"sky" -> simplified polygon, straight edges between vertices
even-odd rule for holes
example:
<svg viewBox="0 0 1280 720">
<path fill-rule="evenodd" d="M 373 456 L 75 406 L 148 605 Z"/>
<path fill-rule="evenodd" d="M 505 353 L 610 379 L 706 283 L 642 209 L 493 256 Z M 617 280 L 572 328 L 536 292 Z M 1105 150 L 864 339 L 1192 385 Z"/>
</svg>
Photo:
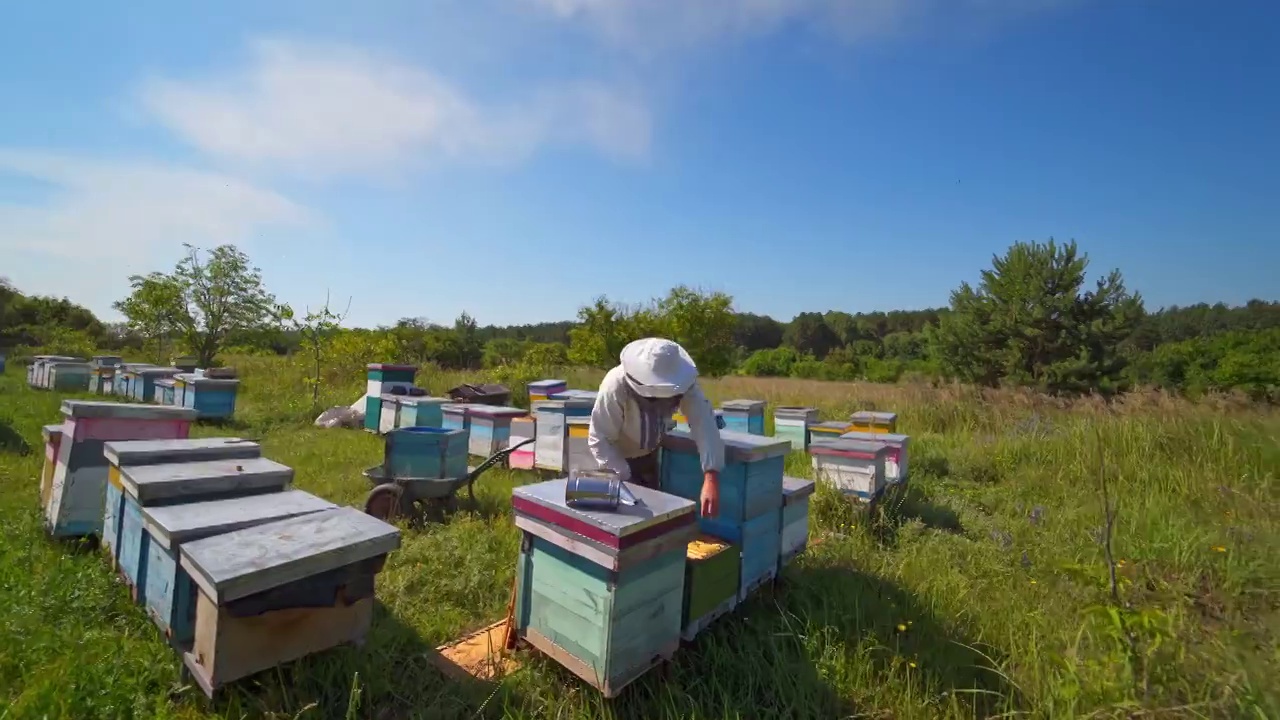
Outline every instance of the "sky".
<svg viewBox="0 0 1280 720">
<path fill-rule="evenodd" d="M 596 296 L 641 303 L 679 284 L 732 294 L 737 309 L 788 319 L 802 311 L 936 308 L 1017 240 L 1076 239 L 1098 273 L 1118 268 L 1150 307 L 1280 297 L 1280 4 L 1270 0 L 376 0 L 224 0 L 218 3 L 68 1 L 11 4 L 0 23 L 0 272 L 24 292 L 68 297 L 111 320 L 133 274 L 172 269 L 186 243 L 205 248 L 234 243 L 261 268 L 267 288 L 297 310 L 331 301 L 351 325 L 372 326 L 414 316 L 448 324 L 464 309 L 486 325 L 565 320 Z"/>
</svg>

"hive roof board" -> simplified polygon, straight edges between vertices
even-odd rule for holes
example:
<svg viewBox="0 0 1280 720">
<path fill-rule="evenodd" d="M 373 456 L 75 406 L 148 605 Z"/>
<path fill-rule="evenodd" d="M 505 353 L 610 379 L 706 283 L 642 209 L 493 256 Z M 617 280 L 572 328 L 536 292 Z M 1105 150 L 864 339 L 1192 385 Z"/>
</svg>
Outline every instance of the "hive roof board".
<svg viewBox="0 0 1280 720">
<path fill-rule="evenodd" d="M 64 400 L 61 410 L 64 415 L 73 418 L 105 418 L 147 420 L 195 420 L 198 412 L 193 409 L 164 406 L 144 405 L 103 401 Z"/>
<path fill-rule="evenodd" d="M 567 479 L 562 478 L 514 488 L 512 495 L 513 509 L 519 513 L 578 534 L 612 548 L 619 548 L 648 539 L 651 532 L 662 533 L 695 522 L 695 502 L 637 485 L 628 483 L 627 488 L 638 501 L 634 506 L 620 505 L 614 510 L 576 508 L 566 504 L 566 491 Z"/>
<path fill-rule="evenodd" d="M 288 518 L 338 507 L 332 503 L 302 490 L 294 490 L 202 502 L 142 508 L 145 525 L 153 541 L 165 548 L 211 536 Z"/>
<path fill-rule="evenodd" d="M 104 444 L 104 455 L 110 463 L 119 466 L 207 461 L 220 459 L 251 458 L 261 457 L 261 446 L 256 442 L 234 437 L 212 437 L 204 438 L 122 441 L 112 441 Z"/>
<path fill-rule="evenodd" d="M 841 456 L 862 459 L 874 459 L 879 456 L 887 456 L 889 448 L 884 443 L 836 438 L 825 442 L 812 444 L 808 452 L 812 455 L 820 455 Z"/>
<path fill-rule="evenodd" d="M 806 479 L 789 476 L 783 476 L 783 505 L 789 505 L 813 494 L 816 487 L 815 481 Z"/>
<path fill-rule="evenodd" d="M 233 459 L 123 467 L 120 472 L 121 484 L 126 494 L 136 498 L 143 505 L 185 496 L 204 495 L 237 491 L 250 492 L 286 488 L 291 482 L 295 473 L 292 468 L 262 457 Z"/>
<path fill-rule="evenodd" d="M 786 456 L 793 449 L 790 440 L 725 430 L 721 430 L 720 434 L 725 446 L 725 454 L 726 462 L 753 462 L 773 457 Z M 672 451 L 696 453 L 698 449 L 690 431 L 674 430 L 667 433 L 662 440 L 662 447 Z"/>
<path fill-rule="evenodd" d="M 895 422 L 897 418 L 897 414 L 892 412 L 868 411 L 860 411 L 853 413 L 850 417 L 852 422 L 877 423 L 890 423 Z"/>
<path fill-rule="evenodd" d="M 400 531 L 395 527 L 352 507 L 338 507 L 201 539 L 182 545 L 181 564 L 204 594 L 217 604 L 222 604 L 391 552 L 400 546 Z"/>
</svg>

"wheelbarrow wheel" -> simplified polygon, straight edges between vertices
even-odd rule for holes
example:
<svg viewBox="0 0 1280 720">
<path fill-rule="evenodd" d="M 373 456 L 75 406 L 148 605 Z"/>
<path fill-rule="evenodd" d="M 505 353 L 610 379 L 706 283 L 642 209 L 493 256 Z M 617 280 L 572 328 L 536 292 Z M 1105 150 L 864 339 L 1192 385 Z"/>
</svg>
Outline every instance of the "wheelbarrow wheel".
<svg viewBox="0 0 1280 720">
<path fill-rule="evenodd" d="M 377 486 L 371 490 L 367 497 L 364 510 L 368 514 L 381 520 L 388 522 L 401 515 L 404 490 L 402 486 L 392 483 L 386 483 Z"/>
</svg>

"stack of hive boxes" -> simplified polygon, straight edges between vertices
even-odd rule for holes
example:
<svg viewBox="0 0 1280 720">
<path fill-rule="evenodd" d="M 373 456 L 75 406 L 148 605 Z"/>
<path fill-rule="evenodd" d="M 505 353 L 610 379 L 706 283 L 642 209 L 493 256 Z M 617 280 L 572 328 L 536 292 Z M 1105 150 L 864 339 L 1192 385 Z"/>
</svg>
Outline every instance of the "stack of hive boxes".
<svg viewBox="0 0 1280 720">
<path fill-rule="evenodd" d="M 849 432 L 840 437 L 845 439 L 884 444 L 887 448 L 887 453 L 885 461 L 885 480 L 888 485 L 894 485 L 905 482 L 908 477 L 908 446 L 910 437 L 904 434 L 869 432 Z"/>
<path fill-rule="evenodd" d="M 662 659 L 670 659 L 678 648 L 681 628 L 687 546 L 697 533 L 695 502 L 638 486 L 628 486 L 641 504 L 612 511 L 587 511 L 566 505 L 566 480 L 560 479 L 515 488 L 512 499 L 516 526 L 523 532 L 518 566 L 514 620 L 517 635 L 610 698 Z"/>
<path fill-rule="evenodd" d="M 536 436 L 534 447 L 536 468 L 558 472 L 567 472 L 570 467 L 571 439 L 571 429 L 570 418 L 584 418 L 589 420 L 595 400 L 575 396 L 564 399 L 541 401 L 534 404 L 533 408 Z"/>
<path fill-rule="evenodd" d="M 814 408 L 789 406 L 781 406 L 774 409 L 774 437 L 790 441 L 794 450 L 803 451 L 807 449 L 810 441 L 809 427 L 818 422 L 818 411 Z"/>
<path fill-rule="evenodd" d="M 366 366 L 367 372 L 367 382 L 365 395 L 364 430 L 379 434 L 395 429 L 399 398 L 404 397 L 414 385 L 417 370 L 416 366 L 384 363 L 371 363 Z M 390 404 L 390 422 L 384 419 L 384 402 Z"/>
<path fill-rule="evenodd" d="M 512 419 L 508 447 L 514 448 L 527 441 L 533 440 L 534 443 L 517 448 L 509 455 L 508 462 L 510 467 L 516 469 L 533 470 L 535 466 L 536 423 L 534 417 L 531 415 Z"/>
<path fill-rule="evenodd" d="M 724 419 L 724 429 L 735 432 L 759 435 L 764 435 L 764 417 L 765 401 L 739 399 L 722 402 L 720 410 Z"/>
<path fill-rule="evenodd" d="M 530 382 L 527 386 L 530 406 L 531 410 L 535 403 L 549 400 L 554 395 L 565 392 L 567 388 L 567 381 L 556 379 L 547 379 Z"/>
<path fill-rule="evenodd" d="M 700 517 L 700 526 L 704 533 L 740 546 L 741 552 L 741 570 L 737 601 L 744 601 L 754 589 L 776 576 L 781 538 L 781 512 L 783 493 L 783 469 L 785 457 L 790 450 L 790 443 L 772 438 L 721 430 L 725 446 L 725 464 L 719 479 L 720 497 L 719 514 L 714 518 Z M 697 447 L 690 434 L 676 431 L 663 438 L 661 469 L 661 487 L 665 492 L 691 500 L 699 500 L 704 477 Z"/>
<path fill-rule="evenodd" d="M 885 486 L 885 464 L 889 449 L 885 443 L 839 438 L 811 445 L 809 452 L 816 478 L 833 489 L 851 499 L 865 504 L 870 503 L 879 497 Z"/>
</svg>

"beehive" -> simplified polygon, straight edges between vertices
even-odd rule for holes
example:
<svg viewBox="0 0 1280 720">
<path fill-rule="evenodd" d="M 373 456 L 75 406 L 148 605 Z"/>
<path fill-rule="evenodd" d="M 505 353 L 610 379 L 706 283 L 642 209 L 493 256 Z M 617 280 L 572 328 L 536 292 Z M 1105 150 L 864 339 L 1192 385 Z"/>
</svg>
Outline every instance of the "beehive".
<svg viewBox="0 0 1280 720">
<path fill-rule="evenodd" d="M 417 370 L 416 366 L 379 363 L 367 364 L 367 380 L 365 398 L 365 429 L 371 432 L 379 432 L 382 415 L 383 396 L 391 393 L 392 388 L 408 389 L 413 387 Z"/>
<path fill-rule="evenodd" d="M 593 391 L 574 389 L 567 389 L 560 392 L 549 395 L 547 400 L 558 400 L 556 401 L 571 400 L 594 403 L 598 395 L 597 391 Z"/>
<path fill-rule="evenodd" d="M 469 454 L 487 458 L 506 447 L 510 436 L 511 423 L 514 418 L 526 415 L 527 411 L 520 408 L 483 405 L 472 405 L 468 413 L 469 421 Z"/>
<path fill-rule="evenodd" d="M 449 403 L 441 406 L 442 414 L 442 427 L 446 429 L 455 430 L 470 431 L 470 420 L 469 411 L 471 406 L 463 403 Z"/>
<path fill-rule="evenodd" d="M 62 403 L 63 434 L 45 513 L 46 528 L 53 536 L 79 536 L 102 534 L 108 469 L 108 463 L 104 453 L 104 442 L 121 440 L 178 439 L 187 437 L 194 414 L 191 410 L 106 402 L 69 400 Z"/>
<path fill-rule="evenodd" d="M 567 385 L 566 381 L 557 379 L 546 379 L 530 382 L 527 386 L 530 404 L 530 408 L 533 408 L 533 403 L 550 399 L 552 395 L 563 392 L 567 389 Z"/>
<path fill-rule="evenodd" d="M 569 417 L 567 421 L 568 425 L 567 452 L 567 471 L 590 470 L 598 469 L 598 464 L 589 447 L 590 417 Z"/>
<path fill-rule="evenodd" d="M 238 438 L 197 438 L 106 442 L 102 451 L 108 467 L 103 517 L 102 544 L 114 567 L 117 563 L 124 506 L 124 495 L 120 475 L 120 468 L 226 459 L 245 459 L 261 457 L 261 449 L 258 443 Z"/>
<path fill-rule="evenodd" d="M 581 397 L 561 400 L 551 400 L 535 403 L 534 410 L 536 436 L 535 445 L 535 464 L 536 468 L 566 473 L 569 469 L 570 439 L 570 429 L 569 418 L 589 418 L 594 402 Z"/>
<path fill-rule="evenodd" d="M 844 439 L 837 439 L 810 446 L 809 450 L 815 474 L 819 482 L 825 483 L 844 495 L 865 502 L 870 502 L 880 495 L 885 483 L 885 460 L 888 454 L 888 447 L 883 443 Z"/>
<path fill-rule="evenodd" d="M 49 366 L 54 363 L 61 362 L 83 362 L 83 359 L 71 356 L 49 355 L 38 355 L 33 357 L 31 363 L 28 367 L 28 384 L 33 387 L 41 389 L 50 389 L 49 378 Z"/>
<path fill-rule="evenodd" d="M 120 573 L 130 587 L 136 602 L 145 602 L 147 566 L 150 550 L 142 513 L 145 507 L 172 505 L 280 492 L 292 483 L 293 469 L 263 457 L 242 459 L 201 461 L 126 467 L 118 470 L 123 501 L 121 506 L 117 561 Z"/>
<path fill-rule="evenodd" d="M 155 381 L 155 386 L 154 399 L 155 404 L 165 406 L 174 406 L 176 397 L 176 379 L 172 378 L 161 378 Z"/>
<path fill-rule="evenodd" d="M 337 507 L 333 504 L 304 491 L 294 489 L 260 495 L 142 508 L 148 551 L 145 566 L 145 603 L 149 614 L 173 644 L 185 650 L 194 636 L 197 589 L 188 572 L 180 566 L 180 548 L 185 543 L 228 532 Z"/>
<path fill-rule="evenodd" d="M 198 365 L 198 360 L 195 356 L 185 355 L 171 358 L 171 366 L 179 368 L 184 373 L 193 373 L 196 369 Z"/>
<path fill-rule="evenodd" d="M 753 400 L 738 399 L 723 402 L 720 409 L 725 422 L 724 429 L 731 431 L 759 435 L 764 435 L 764 416 L 765 402 Z"/>
<path fill-rule="evenodd" d="M 184 380 L 183 399 L 184 407 L 196 410 L 200 419 L 228 419 L 234 416 L 240 380 L 233 378 L 219 378 L 197 375 Z"/>
<path fill-rule="evenodd" d="M 669 659 L 678 648 L 681 629 L 686 548 L 696 533 L 694 502 L 636 485 L 628 486 L 641 504 L 614 512 L 577 510 L 564 504 L 566 480 L 561 479 L 515 488 L 512 499 L 517 527 L 524 531 L 517 571 L 515 625 L 519 636 L 610 698 L 662 659 Z"/>
<path fill-rule="evenodd" d="M 123 362 L 122 357 L 113 355 L 94 355 L 91 359 L 91 365 L 97 368 L 113 368 Z"/>
<path fill-rule="evenodd" d="M 44 443 L 45 457 L 42 470 L 40 489 L 40 498 L 41 508 L 48 507 L 54 473 L 59 455 L 59 450 L 63 435 L 63 424 L 51 424 L 43 426 L 42 433 Z"/>
<path fill-rule="evenodd" d="M 892 433 L 896 433 L 896 423 L 897 417 L 896 413 L 888 412 L 860 411 L 852 414 L 849 432 Z"/>
<path fill-rule="evenodd" d="M 815 481 L 787 476 L 783 482 L 783 504 L 781 512 L 781 536 L 779 562 L 779 571 L 805 549 L 807 545 L 809 526 L 808 520 L 810 499 L 816 488 Z"/>
<path fill-rule="evenodd" d="M 391 393 L 385 393 L 380 397 L 379 418 L 377 430 L 379 434 L 385 434 L 397 428 L 400 406 L 401 396 Z"/>
<path fill-rule="evenodd" d="M 810 444 L 838 439 L 843 434 L 850 431 L 850 423 L 841 421 L 826 421 L 824 422 L 814 423 L 809 425 Z"/>
<path fill-rule="evenodd" d="M 118 367 L 113 390 L 116 395 L 127 398 L 135 397 L 135 385 L 139 382 L 138 371 L 156 366 L 149 363 L 123 363 Z"/>
<path fill-rule="evenodd" d="M 737 606 L 741 571 L 741 549 L 737 546 L 709 535 L 701 535 L 687 545 L 686 554 L 684 596 L 682 611 L 682 638 L 690 642 L 714 620 L 732 611 Z"/>
<path fill-rule="evenodd" d="M 466 476 L 468 470 L 468 432 L 461 430 L 452 430 L 441 428 L 413 427 L 396 429 L 386 435 L 384 450 L 384 469 L 394 477 L 428 479 L 455 478 Z"/>
<path fill-rule="evenodd" d="M 375 579 L 389 552 L 400 546 L 400 533 L 395 527 L 351 507 L 337 507 L 184 543 L 180 549 L 180 564 L 197 586 L 195 629 L 191 651 L 183 654 L 184 663 L 202 689 L 211 699 L 218 688 L 229 682 L 339 644 L 362 641 L 371 626 Z"/>
<path fill-rule="evenodd" d="M 90 375 L 93 368 L 90 364 L 82 362 L 53 361 L 47 363 L 47 388 L 61 392 L 88 392 Z"/>
<path fill-rule="evenodd" d="M 841 438 L 871 442 L 882 443 L 887 446 L 888 450 L 885 461 L 885 479 L 887 484 L 895 484 L 906 481 L 908 477 L 908 453 L 909 435 L 889 433 L 851 432 L 841 436 Z"/>
<path fill-rule="evenodd" d="M 673 425 L 672 429 L 683 432 L 690 432 L 687 418 L 683 413 L 677 410 L 672 417 Z M 727 423 L 725 419 L 725 414 L 723 410 L 717 409 L 713 412 L 717 420 L 718 426 L 722 429 L 726 429 Z"/>
<path fill-rule="evenodd" d="M 450 402 L 447 398 L 424 396 L 402 396 L 399 401 L 399 415 L 396 427 L 402 428 L 413 427 L 442 427 L 443 418 L 441 408 L 445 404 Z"/>
<path fill-rule="evenodd" d="M 156 382 L 165 378 L 171 378 L 182 372 L 176 367 L 149 367 L 136 370 L 134 374 L 136 381 L 131 386 L 131 394 L 134 400 L 145 402 L 155 402 Z"/>
<path fill-rule="evenodd" d="M 113 394 L 113 383 L 116 372 L 116 367 L 94 367 L 90 373 L 88 392 L 101 395 L 108 395 Z"/>
<path fill-rule="evenodd" d="M 818 422 L 818 411 L 814 408 L 787 406 L 781 406 L 774 409 L 774 437 L 788 440 L 792 445 L 792 449 L 803 451 L 807 449 L 810 439 L 809 427 Z"/>
<path fill-rule="evenodd" d="M 514 447 L 525 441 L 532 440 L 536 441 L 536 424 L 533 416 L 527 416 L 512 419 L 508 447 Z M 512 451 L 508 458 L 508 465 L 514 469 L 532 470 L 535 466 L 535 455 L 534 444 L 531 443 Z"/>
<path fill-rule="evenodd" d="M 782 503 L 782 481 L 785 456 L 790 450 L 789 442 L 767 437 L 726 431 L 720 431 L 725 447 L 725 464 L 719 475 L 719 514 L 714 518 L 700 518 L 699 523 L 704 532 L 739 545 L 742 557 L 739 597 L 741 602 L 757 587 L 775 576 L 780 543 L 780 510 Z M 664 491 L 692 500 L 699 500 L 704 477 L 697 447 L 689 433 L 676 431 L 667 435 L 662 441 L 661 486 Z"/>
</svg>

